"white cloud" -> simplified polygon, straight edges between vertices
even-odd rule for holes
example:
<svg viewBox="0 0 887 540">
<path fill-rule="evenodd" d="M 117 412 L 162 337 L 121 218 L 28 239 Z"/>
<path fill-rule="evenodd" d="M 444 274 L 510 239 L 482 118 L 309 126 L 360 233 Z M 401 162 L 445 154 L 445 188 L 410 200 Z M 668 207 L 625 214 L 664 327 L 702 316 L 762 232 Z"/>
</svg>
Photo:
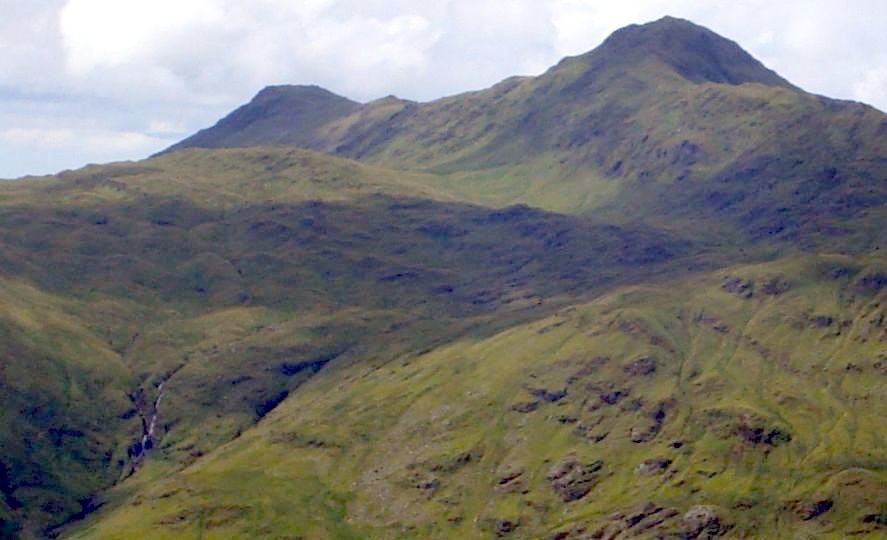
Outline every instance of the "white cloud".
<svg viewBox="0 0 887 540">
<path fill-rule="evenodd" d="M 110 155 L 142 151 L 153 147 L 164 140 L 137 132 L 118 132 L 87 130 L 81 131 L 68 128 L 42 129 L 35 128 L 12 128 L 0 131 L 0 140 L 3 144 L 33 147 L 38 147 L 45 151 L 65 149 L 73 147 L 86 152 L 98 152 L 105 153 Z"/>
<path fill-rule="evenodd" d="M 63 56 L 57 24 L 58 12 L 65 0 L 40 0 L 32 1 L 10 0 L 0 0 L 0 87 L 17 88 L 46 91 L 59 85 L 59 75 L 63 70 Z"/>
<path fill-rule="evenodd" d="M 69 0 L 60 13 L 59 26 L 67 53 L 67 65 L 74 75 L 82 75 L 96 68 L 112 68 L 137 60 L 157 44 L 186 35 L 199 36 L 202 28 L 215 26 L 225 19 L 222 10 L 210 0 L 191 0 L 187 2 L 176 0 Z"/>
<path fill-rule="evenodd" d="M 48 174 L 71 168 L 77 168 L 89 162 L 101 163 L 131 159 L 155 152 L 169 145 L 175 139 L 149 135 L 139 132 L 102 130 L 88 127 L 60 127 L 56 128 L 11 128 L 0 130 L 0 161 L 5 164 L 0 178 L 12 178 L 30 174 Z"/>
<path fill-rule="evenodd" d="M 69 74 L 84 88 L 91 84 L 99 94 L 117 95 L 126 90 L 146 99 L 151 92 L 155 99 L 178 100 L 184 96 L 206 103 L 229 102 L 272 82 L 307 81 L 307 76 L 365 98 L 429 67 L 428 50 L 441 35 L 424 16 L 409 13 L 381 16 L 374 14 L 341 16 L 333 11 L 344 2 L 325 0 L 294 2 L 279 0 L 257 0 L 247 3 L 230 0 L 68 0 L 58 19 Z"/>
<path fill-rule="evenodd" d="M 188 128 L 183 122 L 179 122 L 168 120 L 152 120 L 148 122 L 147 133 L 153 135 L 165 135 L 180 136 L 188 133 Z"/>
</svg>

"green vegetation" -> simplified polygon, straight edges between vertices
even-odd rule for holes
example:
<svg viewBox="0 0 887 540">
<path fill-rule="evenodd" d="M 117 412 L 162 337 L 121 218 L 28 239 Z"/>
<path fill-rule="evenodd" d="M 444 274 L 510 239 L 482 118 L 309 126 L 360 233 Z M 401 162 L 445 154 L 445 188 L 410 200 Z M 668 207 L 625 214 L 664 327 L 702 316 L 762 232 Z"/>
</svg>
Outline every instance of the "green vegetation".
<svg viewBox="0 0 887 540">
<path fill-rule="evenodd" d="M 735 44 L 684 21 L 669 19 L 619 31 L 594 52 L 565 60 L 538 78 L 511 78 L 490 89 L 423 104 L 387 98 L 361 106 L 315 87 L 273 87 L 213 127 L 146 161 L 98 166 L 0 184 L 0 537 L 131 538 L 380 538 L 825 537 L 884 534 L 887 346 L 887 263 L 880 249 L 887 212 L 887 119 L 873 108 L 806 95 L 759 64 Z"/>
<path fill-rule="evenodd" d="M 41 525 L 95 504 L 89 496 L 130 475 L 141 462 L 138 443 L 165 382 L 155 441 L 171 467 L 192 462 L 247 429 L 326 364 L 378 363 L 405 352 L 429 348 L 465 334 L 485 334 L 617 283 L 637 279 L 654 266 L 666 274 L 680 271 L 678 258 L 697 249 L 692 242 L 645 228 L 616 227 L 524 207 L 495 210 L 446 200 L 410 176 L 296 149 L 259 148 L 171 154 L 142 163 L 93 167 L 52 178 L 4 184 L 0 266 L 11 276 L 4 305 L 4 343 L 11 361 L 4 368 L 4 399 L 9 504 L 19 521 Z M 61 434 L 39 447 L 46 432 Z"/>
<path fill-rule="evenodd" d="M 859 287 L 865 276 L 885 269 L 882 257 L 864 260 L 805 256 L 770 264 L 730 268 L 657 287 L 628 287 L 484 339 L 461 339 L 423 355 L 407 354 L 382 367 L 357 364 L 311 380 L 255 428 L 177 474 L 146 487 L 128 501 L 84 527 L 73 537 L 170 538 L 185 536 L 201 526 L 203 538 L 259 537 L 480 537 L 510 521 L 519 537 L 538 538 L 560 531 L 626 526 L 609 515 L 639 513 L 646 502 L 679 512 L 648 532 L 681 533 L 681 516 L 694 504 L 716 505 L 721 527 L 737 536 L 795 537 L 799 534 L 839 536 L 872 529 L 863 522 L 883 504 L 885 448 L 882 421 L 887 409 L 881 395 L 885 373 L 883 305 Z M 565 503 L 551 480 L 550 470 L 570 457 L 584 463 L 603 462 L 588 492 Z M 827 519 L 808 519 L 811 505 L 830 500 Z M 754 284 L 751 296 L 729 292 L 732 278 Z"/>
</svg>

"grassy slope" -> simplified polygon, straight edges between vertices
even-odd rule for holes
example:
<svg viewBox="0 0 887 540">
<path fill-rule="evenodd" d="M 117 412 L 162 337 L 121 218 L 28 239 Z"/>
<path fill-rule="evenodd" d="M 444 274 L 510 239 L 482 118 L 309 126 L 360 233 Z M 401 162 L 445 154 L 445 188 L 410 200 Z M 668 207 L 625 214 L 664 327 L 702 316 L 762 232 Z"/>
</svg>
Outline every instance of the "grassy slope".
<svg viewBox="0 0 887 540">
<path fill-rule="evenodd" d="M 810 237 L 812 231 L 828 231 L 828 236 L 841 236 L 843 241 L 860 241 L 845 232 L 847 220 L 863 221 L 874 229 L 883 215 L 872 216 L 867 210 L 884 205 L 887 168 L 883 158 L 887 121 L 882 113 L 862 105 L 830 101 L 793 90 L 753 83 L 737 86 L 709 83 L 692 83 L 679 77 L 656 59 L 643 59 L 629 73 L 608 65 L 599 69 L 593 57 L 569 59 L 540 78 L 504 83 L 492 89 L 417 106 L 357 129 L 349 124 L 346 136 L 371 147 L 358 149 L 337 141 L 331 149 L 362 160 L 402 167 L 423 168 L 439 175 L 438 184 L 465 200 L 491 205 L 524 203 L 560 212 L 583 213 L 621 221 L 658 219 L 702 233 L 709 230 L 739 231 L 752 236 Z"/>
<path fill-rule="evenodd" d="M 665 285 L 625 288 L 485 339 L 464 339 L 422 355 L 408 354 L 382 367 L 351 366 L 332 377 L 316 377 L 250 432 L 175 475 L 144 486 L 120 506 L 82 526 L 74 538 L 225 538 L 251 536 L 290 538 L 405 538 L 492 537 L 511 527 L 515 538 L 537 538 L 563 530 L 568 538 L 608 527 L 609 532 L 678 534 L 687 530 L 680 516 L 695 504 L 712 505 L 730 536 L 797 537 L 801 534 L 840 538 L 852 533 L 882 534 L 864 517 L 885 511 L 884 377 L 887 354 L 883 290 L 872 288 L 872 276 L 885 274 L 884 258 L 803 256 L 764 265 L 730 268 Z M 588 495 L 567 503 L 558 497 L 547 474 L 571 456 L 583 464 L 603 460 L 603 467 L 591 477 Z M 658 458 L 672 461 L 661 471 L 640 475 L 637 465 Z M 625 368 L 640 358 L 656 359 L 653 373 Z M 810 519 L 811 508 L 823 500 L 833 503 L 827 511 Z M 567 394 L 552 403 L 539 396 L 542 389 Z M 729 285 L 736 278 L 752 284 L 750 295 Z M 645 500 L 663 509 L 643 519 Z M 537 402 L 533 412 L 516 412 L 513 405 Z M 651 430 L 656 410 L 665 413 L 659 431 Z M 617 390 L 626 395 L 611 405 L 603 399 Z M 617 515 L 641 516 L 634 526 Z M 644 441 L 632 442 L 633 429 Z"/>
<path fill-rule="evenodd" d="M 839 235 L 847 219 L 864 220 L 872 227 L 878 221 L 866 212 L 884 203 L 884 142 L 887 125 L 882 114 L 860 105 L 836 105 L 784 89 L 759 86 L 683 85 L 664 91 L 656 86 L 655 103 L 628 105 L 631 112 L 586 147 L 549 151 L 523 164 L 488 167 L 478 166 L 443 174 L 440 182 L 462 198 L 486 204 L 528 203 L 561 212 L 584 213 L 622 221 L 654 219 L 681 223 L 683 227 L 700 231 L 724 226 L 756 236 L 777 235 L 784 237 L 828 229 Z M 580 115 L 577 125 L 594 126 L 594 119 Z M 598 106 L 608 107 L 616 100 L 609 97 Z"/>
<path fill-rule="evenodd" d="M 30 523 L 43 523 L 81 510 L 80 500 L 88 500 L 93 494 L 118 478 L 121 468 L 116 462 L 125 456 L 125 447 L 118 447 L 115 433 L 135 429 L 132 422 L 118 417 L 116 413 L 130 408 L 126 393 L 134 384 L 126 368 L 108 344 L 96 336 L 84 321 L 71 313 L 71 301 L 46 293 L 19 279 L 1 278 L 0 283 L 0 354 L 4 359 L 0 369 L 0 473 L 1 507 L 7 521 L 11 510 L 24 513 Z"/>
<path fill-rule="evenodd" d="M 3 271 L 68 302 L 66 309 L 119 359 L 128 367 L 118 391 L 154 400 L 157 384 L 175 372 L 167 387 L 161 446 L 169 467 L 188 463 L 251 426 L 266 409 L 300 384 L 309 373 L 285 376 L 286 367 L 345 352 L 341 364 L 374 356 L 381 359 L 429 347 L 463 334 L 471 325 L 504 325 L 533 311 L 535 304 L 559 305 L 565 293 L 594 294 L 626 270 L 644 275 L 662 254 L 647 249 L 666 243 L 670 253 L 699 253 L 699 245 L 686 252 L 686 233 L 706 229 L 702 261 L 682 263 L 681 267 L 720 264 L 739 255 L 749 236 L 692 201 L 698 191 L 673 192 L 671 197 L 689 201 L 678 215 L 659 214 L 655 225 L 678 232 L 664 235 L 650 231 L 645 210 L 665 202 L 655 189 L 640 190 L 631 178 L 604 178 L 592 170 L 589 182 L 554 153 L 532 163 L 477 172 L 405 173 L 286 148 L 176 152 L 142 163 L 96 167 L 41 180 L 4 185 Z M 821 215 L 843 227 L 856 217 L 850 236 L 808 226 L 789 230 L 811 246 L 841 240 L 851 249 L 877 242 L 873 229 L 883 222 L 883 207 L 866 208 L 879 200 L 878 183 L 848 183 L 862 174 L 839 183 L 850 199 L 875 185 L 861 207 Z M 70 450 L 60 446 L 52 458 L 38 459 L 42 477 L 61 478 L 61 486 L 41 480 L 41 494 L 28 507 L 48 510 L 15 510 L 14 518 L 36 528 L 75 511 L 84 492 L 75 476 L 58 473 Z M 497 206 L 521 200 L 578 213 L 609 200 L 611 220 L 627 224 L 624 230 L 520 208 L 497 212 L 457 203 L 466 199 Z M 138 431 L 137 418 L 99 422 L 112 427 L 86 461 L 101 464 L 100 455 L 122 456 Z M 125 461 L 108 469 L 87 464 L 84 470 L 105 485 L 130 468 Z M 132 403 L 102 412 L 110 419 L 131 415 Z M 24 428 L 14 428 L 15 455 L 23 455 Z M 24 488 L 18 471 L 9 492 Z M 40 392 L 53 396 L 59 392 L 40 382 Z M 95 425 L 90 413 L 76 416 Z M 61 492 L 63 503 L 49 504 Z"/>
<path fill-rule="evenodd" d="M 2 213 L 0 268 L 11 289 L 2 307 L 2 344 L 14 360 L 4 368 L 2 383 L 13 390 L 0 396 L 8 424 L 3 432 L 6 505 L 4 521 L 14 517 L 32 535 L 91 504 L 89 495 L 132 471 L 127 449 L 139 438 L 142 419 L 149 420 L 161 381 L 165 383 L 158 434 L 160 457 L 173 467 L 191 462 L 249 427 L 328 361 L 346 365 L 429 348 L 456 336 L 493 331 L 619 281 L 635 279 L 647 268 L 676 273 L 686 265 L 677 258 L 699 250 L 692 242 L 643 228 L 622 228 L 520 207 L 499 211 L 452 201 L 423 184 L 421 175 L 403 174 L 300 150 L 261 147 L 257 149 L 181 152 L 138 163 L 98 167 L 0 186 Z M 59 441 L 32 452 L 31 434 L 52 430 L 65 434 Z M 47 326 L 25 330 L 20 313 Z M 58 371 L 89 384 L 73 387 Z M 48 326 L 57 319 L 73 330 Z"/>
<path fill-rule="evenodd" d="M 285 205 L 321 197 L 346 201 L 350 196 L 389 191 L 404 194 L 423 194 L 424 190 L 410 188 L 410 175 L 394 175 L 299 151 L 242 151 L 207 155 L 182 153 L 147 163 L 93 167 L 57 176 L 0 185 L 3 222 L 0 300 L 0 342 L 5 360 L 0 367 L 2 417 L 0 473 L 0 515 L 5 533 L 21 524 L 24 536 L 39 535 L 41 528 L 80 511 L 94 494 L 129 473 L 128 447 L 141 435 L 139 409 L 156 398 L 156 385 L 193 356 L 196 364 L 180 373 L 190 384 L 182 392 L 201 404 L 185 401 L 173 389 L 166 398 L 167 419 L 182 422 L 179 460 L 209 449 L 255 420 L 255 408 L 305 376 L 260 371 L 254 382 L 240 385 L 223 412 L 211 409 L 220 396 L 207 400 L 210 389 L 194 392 L 223 369 L 199 365 L 219 356 L 218 349 L 246 339 L 272 352 L 292 349 L 279 363 L 318 353 L 323 345 L 305 346 L 312 326 L 329 325 L 335 311 L 326 292 L 301 283 L 303 301 L 314 305 L 295 320 L 292 307 L 239 306 L 237 284 L 199 232 L 200 224 L 218 217 L 219 211 L 274 200 Z M 252 295 L 277 298 L 286 285 L 262 282 L 254 278 Z M 392 324 L 404 315 L 381 313 L 375 325 Z M 324 270 L 304 264 L 300 271 L 306 277 Z M 342 317 L 339 328 L 368 326 Z M 194 432 L 200 434 L 198 448 L 186 441 Z M 228 247 L 228 252 L 248 251 L 242 244 Z M 261 246 L 250 253 L 256 255 L 274 246 Z"/>
<path fill-rule="evenodd" d="M 61 445 L 46 446 L 51 455 L 32 460 L 39 479 L 32 502 L 10 515 L 33 532 L 78 510 L 77 500 L 130 470 L 124 451 L 138 434 L 138 419 L 126 394 L 151 404 L 160 381 L 167 379 L 159 436 L 160 449 L 144 468 L 107 500 L 117 503 L 146 483 L 204 455 L 247 429 L 313 372 L 299 365 L 338 355 L 334 368 L 374 365 L 472 335 L 479 341 L 494 331 L 588 295 L 592 296 L 619 281 L 638 280 L 657 268 L 667 276 L 751 255 L 642 228 L 618 227 L 519 207 L 496 211 L 455 202 L 459 194 L 443 193 L 424 174 L 401 174 L 299 150 L 264 148 L 175 153 L 142 163 L 90 168 L 41 180 L 3 185 L 4 224 L 2 269 L 49 300 L 50 309 L 65 312 L 82 331 L 71 343 L 93 348 L 124 369 L 105 385 L 119 392 L 101 409 L 90 403 L 63 401 L 55 387 L 59 380 L 40 371 L 23 373 L 19 383 L 49 397 L 45 409 L 70 407 L 76 435 Z M 17 425 L 6 433 L 13 456 L 26 456 L 25 433 L 65 427 L 54 419 L 46 424 Z M 19 470 L 5 486 L 15 501 L 28 489 Z M 65 463 L 73 454 L 84 469 L 74 475 Z M 316 527 L 337 533 L 329 521 L 321 520 Z M 20 331 L 8 322 L 8 344 Z M 338 513 L 335 497 L 322 503 Z M 338 371 L 330 371 L 328 384 L 336 384 Z M 97 483 L 83 487 L 79 474 Z M 85 444 L 90 451 L 85 456 L 74 453 Z M 27 363 L 42 353 L 29 349 Z M 231 523 L 247 523 L 236 512 Z M 14 401 L 5 409 L 21 410 Z M 537 527 L 554 526 L 543 519 Z"/>
</svg>

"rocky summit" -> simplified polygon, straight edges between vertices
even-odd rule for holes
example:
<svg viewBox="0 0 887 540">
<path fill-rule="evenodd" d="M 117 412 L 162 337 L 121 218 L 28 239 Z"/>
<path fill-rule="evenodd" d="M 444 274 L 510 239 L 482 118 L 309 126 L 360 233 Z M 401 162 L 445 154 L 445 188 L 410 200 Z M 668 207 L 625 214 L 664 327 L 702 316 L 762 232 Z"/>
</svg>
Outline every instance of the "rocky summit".
<svg viewBox="0 0 887 540">
<path fill-rule="evenodd" d="M 808 94 L 765 67 L 737 44 L 688 21 L 669 18 L 617 31 L 593 51 L 563 60 L 538 77 L 512 77 L 488 89 L 421 103 L 390 97 L 361 104 L 314 86 L 271 86 L 214 125 L 149 158 L 0 183 L 0 538 L 517 538 L 883 538 L 887 533 L 887 276 L 883 229 L 887 223 L 887 115 L 866 105 Z"/>
</svg>

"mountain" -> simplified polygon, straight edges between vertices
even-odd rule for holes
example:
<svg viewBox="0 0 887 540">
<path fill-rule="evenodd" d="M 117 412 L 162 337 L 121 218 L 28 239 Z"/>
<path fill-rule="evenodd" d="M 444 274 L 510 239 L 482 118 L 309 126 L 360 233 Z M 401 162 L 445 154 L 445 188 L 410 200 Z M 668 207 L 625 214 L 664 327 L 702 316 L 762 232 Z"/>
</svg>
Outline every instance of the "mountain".
<svg viewBox="0 0 887 540">
<path fill-rule="evenodd" d="M 0 538 L 701 538 L 880 537 L 887 526 L 884 417 L 887 413 L 887 261 L 881 248 L 887 215 L 887 116 L 869 107 L 806 94 L 760 64 L 738 45 L 688 21 L 667 18 L 618 31 L 590 53 L 565 59 L 540 76 L 510 78 L 490 88 L 422 104 L 391 97 L 360 105 L 316 87 L 270 87 L 212 127 L 145 161 L 100 165 L 0 186 Z"/>
<path fill-rule="evenodd" d="M 765 67 L 734 43 L 704 28 L 680 19 L 666 17 L 658 21 L 640 26 L 634 25 L 615 32 L 598 48 L 584 55 L 566 60 L 540 77 L 509 79 L 489 91 L 475 92 L 426 104 L 421 104 L 389 97 L 362 106 L 315 86 L 278 86 L 265 88 L 254 99 L 213 126 L 170 147 L 166 152 L 187 148 L 218 148 L 284 144 L 316 149 L 327 147 L 336 153 L 356 157 L 379 151 L 371 146 L 387 146 L 405 130 L 412 131 L 403 112 L 431 121 L 425 128 L 427 132 L 437 132 L 446 127 L 442 123 L 463 124 L 478 111 L 492 113 L 504 103 L 519 110 L 502 112 L 544 114 L 551 106 L 574 111 L 577 101 L 592 101 L 596 92 L 608 91 L 608 97 L 620 88 L 603 88 L 601 84 L 611 78 L 651 79 L 665 75 L 695 84 L 718 83 L 733 85 L 753 83 L 796 90 L 792 85 Z M 507 122 L 499 121 L 483 127 L 501 133 L 507 129 Z M 449 113 L 445 119 L 435 114 L 442 106 Z M 320 128 L 336 123 L 332 133 L 324 133 Z M 455 143 L 468 146 L 471 141 L 461 136 Z M 638 70 L 646 64 L 655 64 L 655 70 Z M 533 152 L 550 149 L 544 146 L 533 145 Z M 373 132 L 375 142 L 367 141 L 367 132 Z M 352 147 L 358 143 L 369 147 L 360 149 Z M 348 133 L 342 133 L 342 124 L 346 125 Z M 630 84 L 638 85 L 642 81 L 632 80 Z"/>
<path fill-rule="evenodd" d="M 539 77 L 510 79 L 485 90 L 420 104 L 389 98 L 361 106 L 349 114 L 302 133 L 306 138 L 299 146 L 395 168 L 415 169 L 440 175 L 439 187 L 455 191 L 460 198 L 487 205 L 528 204 L 560 212 L 610 215 L 610 220 L 666 215 L 703 235 L 727 222 L 727 232 L 741 231 L 748 237 L 779 235 L 793 241 L 815 242 L 824 229 L 840 234 L 842 243 L 855 241 L 839 233 L 843 226 L 832 219 L 872 221 L 867 209 L 881 207 L 887 198 L 883 182 L 887 169 L 883 149 L 887 126 L 883 114 L 871 107 L 813 96 L 794 87 L 744 52 L 738 45 L 690 22 L 669 18 L 619 30 L 592 52 L 564 60 Z M 268 141 L 268 137 L 256 135 L 250 140 L 257 145 Z"/>
</svg>

